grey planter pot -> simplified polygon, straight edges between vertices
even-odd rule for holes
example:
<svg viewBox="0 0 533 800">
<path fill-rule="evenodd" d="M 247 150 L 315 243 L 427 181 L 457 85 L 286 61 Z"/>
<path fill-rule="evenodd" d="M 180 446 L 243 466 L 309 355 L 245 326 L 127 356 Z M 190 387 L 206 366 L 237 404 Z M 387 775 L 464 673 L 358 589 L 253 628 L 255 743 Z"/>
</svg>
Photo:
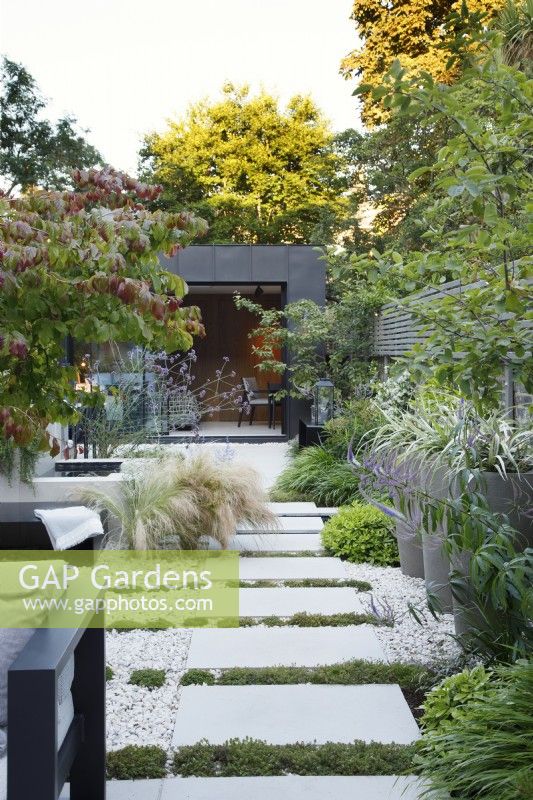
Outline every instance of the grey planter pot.
<svg viewBox="0 0 533 800">
<path fill-rule="evenodd" d="M 402 574 L 411 577 L 424 578 L 424 567 L 422 545 L 421 537 L 417 533 L 413 533 L 412 529 L 405 523 L 397 521 L 395 535 L 397 540 Z"/>
<path fill-rule="evenodd" d="M 466 584 L 459 598 L 454 593 L 453 600 L 454 627 L 456 636 L 462 636 L 466 634 L 474 627 L 480 627 L 482 623 L 482 618 L 478 611 L 473 604 L 472 595 L 468 586 L 471 555 L 471 551 L 463 551 L 453 555 L 451 561 L 452 569 L 466 579 Z"/>
<path fill-rule="evenodd" d="M 517 549 L 521 550 L 527 547 L 533 547 L 533 472 L 517 474 L 510 473 L 505 481 L 497 472 L 484 472 L 483 476 L 488 506 L 493 512 L 507 514 L 511 525 L 522 535 L 517 543 Z"/>
<path fill-rule="evenodd" d="M 445 550 L 444 545 L 446 537 L 446 529 L 440 525 L 434 530 L 423 532 L 422 537 L 424 572 L 427 592 L 435 597 L 439 605 L 440 610 L 444 613 L 453 613 L 453 600 L 449 577 L 451 568 L 449 557 Z M 426 480 L 422 479 L 421 483 L 424 489 L 428 494 L 437 499 L 444 499 L 448 496 L 450 491 L 444 468 L 430 471 Z"/>
<path fill-rule="evenodd" d="M 427 592 L 437 600 L 441 613 L 453 613 L 453 600 L 450 582 L 450 560 L 444 548 L 445 534 L 441 532 L 433 534 L 423 534 L 422 541 L 424 573 Z"/>
<path fill-rule="evenodd" d="M 533 547 L 533 519 L 530 515 L 533 508 L 533 473 L 509 474 L 505 480 L 496 472 L 483 472 L 484 488 L 488 506 L 495 513 L 507 514 L 511 525 L 521 534 L 516 544 L 518 549 Z M 460 599 L 454 596 L 453 605 L 455 631 L 457 635 L 465 635 L 473 628 L 483 629 L 487 624 L 480 611 L 473 603 L 472 595 L 467 584 Z M 468 583 L 471 554 L 470 551 L 463 551 L 452 556 L 452 568 L 465 577 Z"/>
</svg>

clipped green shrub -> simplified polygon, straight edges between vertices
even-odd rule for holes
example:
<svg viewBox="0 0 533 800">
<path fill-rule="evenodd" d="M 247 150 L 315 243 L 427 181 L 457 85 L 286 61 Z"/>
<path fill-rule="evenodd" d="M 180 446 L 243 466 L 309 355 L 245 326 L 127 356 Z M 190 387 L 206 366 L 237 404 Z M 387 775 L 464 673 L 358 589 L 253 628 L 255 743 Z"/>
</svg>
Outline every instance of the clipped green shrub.
<svg viewBox="0 0 533 800">
<path fill-rule="evenodd" d="M 416 763 L 422 776 L 430 781 L 438 796 L 450 796 L 467 800 L 531 800 L 533 796 L 533 715 L 531 711 L 531 700 L 533 696 L 533 661 L 521 660 L 510 666 L 495 668 L 490 691 L 481 690 L 482 696 L 473 698 L 463 706 L 460 717 L 439 726 L 434 730 L 427 730 L 417 745 Z"/>
<path fill-rule="evenodd" d="M 352 505 L 344 507 L 326 523 L 322 532 L 322 542 L 327 552 L 331 554 L 355 563 L 367 563 L 384 566 L 399 564 L 397 543 L 392 533 L 393 526 L 391 520 L 374 506 L 356 501 Z"/>
<path fill-rule="evenodd" d="M 158 746 L 145 746 L 129 745 L 119 750 L 107 752 L 107 774 L 109 779 L 127 780 L 163 778 L 166 774 L 166 752 Z"/>
<path fill-rule="evenodd" d="M 340 460 L 333 454 L 323 447 L 317 446 L 310 446 L 300 451 L 278 478 L 270 493 L 271 500 L 280 502 L 297 501 L 305 501 L 314 502 L 319 506 L 339 506 L 350 502 L 358 496 L 358 478 L 348 463 L 344 460 Z"/>
<path fill-rule="evenodd" d="M 491 683 L 492 672 L 488 671 L 481 664 L 471 669 L 466 669 L 459 673 L 446 678 L 429 692 L 425 699 L 423 706 L 424 712 L 421 718 L 421 723 L 425 731 L 435 731 L 444 730 L 446 726 L 459 720 L 468 710 L 468 706 L 473 700 L 482 701 L 488 698 L 494 692 Z"/>
<path fill-rule="evenodd" d="M 110 666 L 106 665 L 105 670 L 105 676 L 106 682 L 108 682 L 112 680 L 114 676 L 114 672 L 112 668 Z"/>
<path fill-rule="evenodd" d="M 133 685 L 139 686 L 150 689 L 159 688 L 164 685 L 166 678 L 166 674 L 165 670 L 159 669 L 152 669 L 148 668 L 133 671 L 130 676 L 129 683 Z"/>
</svg>

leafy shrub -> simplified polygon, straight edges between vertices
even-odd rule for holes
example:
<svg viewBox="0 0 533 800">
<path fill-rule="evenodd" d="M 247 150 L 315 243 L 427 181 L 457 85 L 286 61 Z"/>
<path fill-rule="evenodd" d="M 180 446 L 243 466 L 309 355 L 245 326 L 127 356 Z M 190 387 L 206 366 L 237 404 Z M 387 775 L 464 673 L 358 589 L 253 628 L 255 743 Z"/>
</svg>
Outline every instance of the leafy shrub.
<svg viewBox="0 0 533 800">
<path fill-rule="evenodd" d="M 424 712 L 420 722 L 426 731 L 436 731 L 443 730 L 449 724 L 459 720 L 468 710 L 468 704 L 474 700 L 484 701 L 492 692 L 490 681 L 492 673 L 480 665 L 470 670 L 466 669 L 459 673 L 446 678 L 429 692 L 423 705 Z"/>
<path fill-rule="evenodd" d="M 375 403 L 368 399 L 360 399 L 349 402 L 343 410 L 342 415 L 334 418 L 325 424 L 326 434 L 323 439 L 323 447 L 340 460 L 345 460 L 350 443 L 352 443 L 354 450 L 358 447 L 363 437 L 367 435 L 371 430 L 376 429 L 383 423 L 383 417 Z"/>
<path fill-rule="evenodd" d="M 295 500 L 300 500 L 314 502 L 319 506 L 338 506 L 352 501 L 358 494 L 358 479 L 347 462 L 338 460 L 333 454 L 323 447 L 311 446 L 301 450 L 278 478 L 271 492 L 271 500 L 281 502 Z"/>
<path fill-rule="evenodd" d="M 372 564 L 384 566 L 398 564 L 398 551 L 396 542 L 392 534 L 392 524 L 389 518 L 371 505 L 358 502 L 340 509 L 338 513 L 327 522 L 322 532 L 322 539 L 324 546 L 329 553 L 355 563 L 367 562 Z"/>
<path fill-rule="evenodd" d="M 166 752 L 158 746 L 144 746 L 130 745 L 116 751 L 108 752 L 107 757 L 107 773 L 109 779 L 127 780 L 163 778 L 166 774 Z"/>
<path fill-rule="evenodd" d="M 114 672 L 112 668 L 110 666 L 106 665 L 105 670 L 105 676 L 106 682 L 108 682 L 112 680 L 114 676 Z"/>
<path fill-rule="evenodd" d="M 533 779 L 531 767 L 533 763 L 533 716 L 531 712 L 531 699 L 533 695 L 533 661 L 521 660 L 510 666 L 498 667 L 491 682 L 492 690 L 479 697 L 474 697 L 463 706 L 460 717 L 434 730 L 427 731 L 417 746 L 418 752 L 416 761 L 423 777 L 429 779 L 439 795 L 446 793 L 468 800 L 530 800 L 533 796 Z"/>
<path fill-rule="evenodd" d="M 215 682 L 215 676 L 210 670 L 200 669 L 189 669 L 182 677 L 181 684 L 185 686 L 190 685 L 213 685 Z"/>
<path fill-rule="evenodd" d="M 174 755 L 173 772 L 183 776 L 250 776 L 294 774 L 299 775 L 393 775 L 404 774 L 412 769 L 414 747 L 406 745 L 356 742 L 349 744 L 328 743 L 320 745 L 299 743 L 286 745 L 272 745 L 262 741 L 250 739 L 234 739 L 217 746 L 203 742 L 180 748 Z"/>
<path fill-rule="evenodd" d="M 163 686 L 165 682 L 166 676 L 165 670 L 148 668 L 133 671 L 130 676 L 129 683 L 133 685 L 139 686 L 150 689 L 159 688 Z"/>
</svg>

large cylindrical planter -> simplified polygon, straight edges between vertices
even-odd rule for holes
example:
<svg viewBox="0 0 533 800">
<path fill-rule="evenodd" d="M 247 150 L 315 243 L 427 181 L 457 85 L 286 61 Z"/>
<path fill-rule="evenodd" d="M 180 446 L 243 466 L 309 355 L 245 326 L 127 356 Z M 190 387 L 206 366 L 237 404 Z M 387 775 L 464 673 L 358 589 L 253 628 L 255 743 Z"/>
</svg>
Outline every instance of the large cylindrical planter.
<svg viewBox="0 0 533 800">
<path fill-rule="evenodd" d="M 402 574 L 411 577 L 424 578 L 424 569 L 422 545 L 422 541 L 419 533 L 413 531 L 411 527 L 404 522 L 396 521 L 396 537 L 398 545 L 400 564 Z"/>
<path fill-rule="evenodd" d="M 533 547 L 533 472 L 521 473 L 522 474 L 508 473 L 505 479 L 495 472 L 483 472 L 482 476 L 484 484 L 481 488 L 486 495 L 487 503 L 491 511 L 495 513 L 502 513 L 507 515 L 510 523 L 520 534 L 520 538 L 516 545 L 516 549 L 521 551 L 526 547 Z"/>
<path fill-rule="evenodd" d="M 516 549 L 521 550 L 527 547 L 533 547 L 533 519 L 531 515 L 533 504 L 533 473 L 508 473 L 505 479 L 495 472 L 482 472 L 483 485 L 477 488 L 485 495 L 488 507 L 492 512 L 506 514 L 510 523 L 519 533 L 520 537 L 516 544 Z M 484 617 L 481 609 L 473 602 L 473 593 L 469 587 L 470 579 L 470 565 L 471 555 L 470 551 L 462 551 L 452 556 L 452 569 L 465 578 L 460 597 L 453 596 L 455 635 L 466 635 L 474 628 L 482 629 L 487 627 L 487 621 Z"/>
<path fill-rule="evenodd" d="M 459 593 L 459 586 L 455 587 L 453 599 L 454 626 L 456 636 L 468 635 L 474 629 L 485 631 L 493 629 L 490 619 L 491 615 L 486 607 L 482 608 L 475 600 L 470 581 L 470 565 L 472 554 L 469 550 L 453 553 L 451 560 L 451 565 L 453 570 L 459 578 L 463 578 Z"/>
<path fill-rule="evenodd" d="M 453 613 L 453 601 L 450 583 L 450 561 L 444 545 L 446 537 L 446 530 L 444 524 L 440 524 L 433 530 L 423 532 L 422 537 L 424 572 L 427 592 L 435 598 L 442 613 Z M 431 469 L 423 482 L 424 490 L 429 496 L 439 500 L 446 499 L 450 494 L 449 483 L 445 469 L 441 468 Z"/>
<path fill-rule="evenodd" d="M 439 611 L 443 613 L 453 613 L 453 601 L 450 583 L 450 560 L 444 548 L 445 537 L 442 533 L 432 534 L 423 533 L 422 541 L 424 573 L 427 593 L 437 600 Z"/>
</svg>

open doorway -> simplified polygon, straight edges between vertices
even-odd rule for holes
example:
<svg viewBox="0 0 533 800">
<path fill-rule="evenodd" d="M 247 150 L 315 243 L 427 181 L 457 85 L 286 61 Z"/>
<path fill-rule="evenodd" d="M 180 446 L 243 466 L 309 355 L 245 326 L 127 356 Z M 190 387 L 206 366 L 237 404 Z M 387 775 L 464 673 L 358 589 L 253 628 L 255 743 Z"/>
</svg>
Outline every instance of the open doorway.
<svg viewBox="0 0 533 800">
<path fill-rule="evenodd" d="M 249 297 L 264 308 L 273 309 L 283 309 L 285 302 L 285 285 L 272 283 L 234 284 L 225 283 L 189 284 L 189 293 L 185 299 L 185 305 L 199 305 L 206 330 L 206 338 L 195 341 L 194 348 L 197 354 L 195 376 L 198 384 L 212 377 L 226 358 L 230 370 L 235 373 L 234 380 L 241 385 L 244 379 L 255 379 L 259 391 L 256 397 L 263 401 L 254 408 L 253 414 L 245 413 L 239 427 L 239 407 L 217 411 L 202 421 L 200 433 L 207 436 L 254 437 L 284 436 L 285 431 L 284 404 L 273 396 L 283 383 L 283 377 L 276 373 L 258 371 L 258 359 L 253 354 L 253 346 L 261 344 L 250 336 L 257 324 L 257 318 L 247 310 L 237 310 L 233 297 L 236 292 Z M 281 352 L 275 355 L 281 358 Z"/>
</svg>

